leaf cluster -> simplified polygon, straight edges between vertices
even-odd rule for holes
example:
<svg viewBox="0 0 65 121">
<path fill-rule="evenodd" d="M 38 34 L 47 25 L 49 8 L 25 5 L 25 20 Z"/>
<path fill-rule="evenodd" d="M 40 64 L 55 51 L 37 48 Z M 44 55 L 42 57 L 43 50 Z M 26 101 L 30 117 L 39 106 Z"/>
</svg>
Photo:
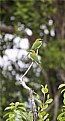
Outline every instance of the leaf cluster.
<svg viewBox="0 0 65 121">
<path fill-rule="evenodd" d="M 4 116 L 5 117 L 7 117 L 6 121 L 14 121 L 18 120 L 21 121 L 26 120 L 26 112 L 25 114 L 26 110 L 24 106 L 24 103 L 17 102 L 15 103 L 11 102 L 13 103 L 10 103 L 10 106 L 5 108 L 5 111 L 7 111 Z"/>
</svg>

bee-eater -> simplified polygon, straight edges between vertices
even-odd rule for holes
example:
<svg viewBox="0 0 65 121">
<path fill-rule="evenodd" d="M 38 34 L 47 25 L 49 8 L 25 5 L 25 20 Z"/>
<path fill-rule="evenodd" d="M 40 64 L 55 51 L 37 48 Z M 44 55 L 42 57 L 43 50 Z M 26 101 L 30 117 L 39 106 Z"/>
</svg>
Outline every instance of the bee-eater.
<svg viewBox="0 0 65 121">
<path fill-rule="evenodd" d="M 29 52 L 31 53 L 29 54 L 31 59 L 33 60 L 31 61 L 34 61 L 38 63 L 39 64 L 40 64 L 40 60 L 39 60 L 37 55 L 34 50 L 30 50 Z"/>
<path fill-rule="evenodd" d="M 40 48 L 42 44 L 42 40 L 44 39 L 38 38 L 40 39 L 36 39 L 36 40 L 33 44 L 31 48 L 31 50 L 36 50 Z"/>
</svg>

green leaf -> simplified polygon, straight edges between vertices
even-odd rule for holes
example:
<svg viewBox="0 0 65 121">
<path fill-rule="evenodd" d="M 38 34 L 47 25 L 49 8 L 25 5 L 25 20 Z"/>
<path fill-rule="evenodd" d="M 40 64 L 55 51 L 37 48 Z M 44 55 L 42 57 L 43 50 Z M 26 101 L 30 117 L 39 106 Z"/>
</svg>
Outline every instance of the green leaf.
<svg viewBox="0 0 65 121">
<path fill-rule="evenodd" d="M 9 117 L 8 119 L 5 120 L 8 121 L 9 121 Z"/>
<path fill-rule="evenodd" d="M 61 106 L 64 108 L 65 108 L 65 106 Z"/>
<path fill-rule="evenodd" d="M 6 107 L 5 110 L 7 110 L 11 109 L 11 107 Z"/>
<path fill-rule="evenodd" d="M 64 96 L 63 103 L 65 106 L 65 93 L 64 91 L 63 98 Z"/>
<path fill-rule="evenodd" d="M 16 115 L 12 112 L 13 113 L 9 114 L 9 118 L 14 118 L 15 116 Z"/>
<path fill-rule="evenodd" d="M 19 121 L 23 121 L 23 119 L 21 118 L 19 118 L 18 117 Z"/>
<path fill-rule="evenodd" d="M 62 85 L 59 85 L 58 89 L 63 88 L 61 87 L 65 87 L 65 84 L 60 84 Z"/>
<path fill-rule="evenodd" d="M 15 104 L 16 108 L 19 104 L 19 102 L 16 102 Z"/>
<path fill-rule="evenodd" d="M 45 120 L 48 121 L 49 121 L 49 117 L 48 119 Z"/>
<path fill-rule="evenodd" d="M 40 107 L 38 107 L 38 112 L 40 109 Z"/>
<path fill-rule="evenodd" d="M 62 121 L 62 118 L 65 114 L 65 112 L 64 112 L 60 114 L 59 114 L 57 118 L 58 120 Z"/>
<path fill-rule="evenodd" d="M 23 107 L 17 107 L 20 109 L 24 111 L 25 111 L 27 110 Z"/>
<path fill-rule="evenodd" d="M 38 94 L 37 93 L 36 97 L 38 100 L 40 98 Z"/>
<path fill-rule="evenodd" d="M 44 116 L 44 120 L 46 120 L 49 115 L 48 113 Z"/>
<path fill-rule="evenodd" d="M 13 101 L 11 104 L 10 102 L 10 105 L 14 105 Z"/>
<path fill-rule="evenodd" d="M 22 103 L 20 103 L 18 104 L 24 106 L 26 104 Z"/>
<path fill-rule="evenodd" d="M 21 111 L 20 112 L 20 113 L 22 117 L 22 118 L 26 120 L 26 117 L 25 112 Z"/>
<path fill-rule="evenodd" d="M 49 104 L 54 100 L 52 98 L 50 99 L 48 99 L 45 103 L 45 104 Z"/>
<path fill-rule="evenodd" d="M 50 97 L 49 93 L 47 96 L 47 99 L 51 98 Z"/>
<path fill-rule="evenodd" d="M 6 115 L 5 113 L 3 117 L 9 116 L 8 115 L 12 112 L 7 112 Z"/>
<path fill-rule="evenodd" d="M 47 93 L 48 93 L 48 89 L 47 86 L 45 87 L 42 85 L 41 84 L 42 88 L 41 90 L 44 95 Z"/>
<path fill-rule="evenodd" d="M 33 121 L 33 116 L 30 116 L 30 121 Z"/>
<path fill-rule="evenodd" d="M 65 90 L 64 88 L 61 92 L 61 93 L 65 92 Z"/>
<path fill-rule="evenodd" d="M 36 98 L 35 99 L 38 103 L 42 103 L 40 102 L 42 101 Z"/>
<path fill-rule="evenodd" d="M 11 107 L 11 110 L 15 108 L 15 106 L 13 104 Z"/>
<path fill-rule="evenodd" d="M 65 91 L 63 95 L 63 96 L 65 100 Z"/>
<path fill-rule="evenodd" d="M 46 87 L 44 90 L 45 94 L 48 93 L 48 89 Z"/>
<path fill-rule="evenodd" d="M 41 101 L 39 95 L 37 93 L 35 100 L 40 103 L 41 103 Z"/>
<path fill-rule="evenodd" d="M 46 83 L 45 88 L 47 88 L 47 84 Z"/>
<path fill-rule="evenodd" d="M 47 108 L 48 108 L 48 104 L 46 104 L 41 108 L 44 110 Z"/>
<path fill-rule="evenodd" d="M 43 118 L 46 114 L 46 112 L 44 111 L 42 111 L 38 113 L 38 117 L 41 118 Z"/>
<path fill-rule="evenodd" d="M 28 115 L 30 116 L 32 112 L 33 111 L 29 111 Z"/>
</svg>

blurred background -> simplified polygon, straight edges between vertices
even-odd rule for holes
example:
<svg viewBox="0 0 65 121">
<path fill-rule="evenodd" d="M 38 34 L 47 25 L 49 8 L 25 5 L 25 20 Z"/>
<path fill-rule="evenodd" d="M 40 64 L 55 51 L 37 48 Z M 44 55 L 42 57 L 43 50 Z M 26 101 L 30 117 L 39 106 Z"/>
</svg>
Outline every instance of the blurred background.
<svg viewBox="0 0 65 121">
<path fill-rule="evenodd" d="M 27 56 L 27 50 L 31 48 L 32 45 L 36 38 L 42 38 L 44 39 L 43 44 L 39 51 L 39 55 L 41 62 L 41 68 L 42 66 L 41 70 L 38 65 L 35 63 L 24 79 L 29 87 L 30 87 L 41 96 L 41 91 L 40 93 L 41 85 L 47 84 L 48 86 L 49 91 L 50 95 L 54 100 L 54 101 L 48 110 L 50 113 L 50 120 L 52 121 L 56 121 L 56 118 L 59 112 L 62 105 L 62 97 L 60 94 L 60 90 L 59 92 L 58 87 L 61 83 L 65 83 L 65 1 L 63 0 L 0 0 L 0 121 L 4 121 L 3 114 L 5 107 L 9 105 L 9 103 L 18 101 L 23 102 L 25 102 L 29 107 L 29 95 L 27 91 L 19 84 L 19 77 L 23 75 L 26 70 L 29 66 L 31 62 L 31 61 Z"/>
</svg>

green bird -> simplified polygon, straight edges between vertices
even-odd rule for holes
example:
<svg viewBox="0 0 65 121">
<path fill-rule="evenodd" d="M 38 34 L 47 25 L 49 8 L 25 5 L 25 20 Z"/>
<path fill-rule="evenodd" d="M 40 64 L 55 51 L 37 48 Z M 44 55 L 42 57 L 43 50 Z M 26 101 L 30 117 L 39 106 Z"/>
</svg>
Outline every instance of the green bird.
<svg viewBox="0 0 65 121">
<path fill-rule="evenodd" d="M 36 63 L 40 64 L 40 60 L 39 60 L 37 55 L 34 50 L 30 50 L 30 54 L 29 52 L 30 57 L 32 60 L 33 61 L 38 62 Z"/>
<path fill-rule="evenodd" d="M 36 39 L 36 40 L 33 44 L 31 48 L 31 50 L 36 50 L 40 48 L 42 44 L 42 40 L 44 39 L 38 38 L 40 39 Z"/>
</svg>

